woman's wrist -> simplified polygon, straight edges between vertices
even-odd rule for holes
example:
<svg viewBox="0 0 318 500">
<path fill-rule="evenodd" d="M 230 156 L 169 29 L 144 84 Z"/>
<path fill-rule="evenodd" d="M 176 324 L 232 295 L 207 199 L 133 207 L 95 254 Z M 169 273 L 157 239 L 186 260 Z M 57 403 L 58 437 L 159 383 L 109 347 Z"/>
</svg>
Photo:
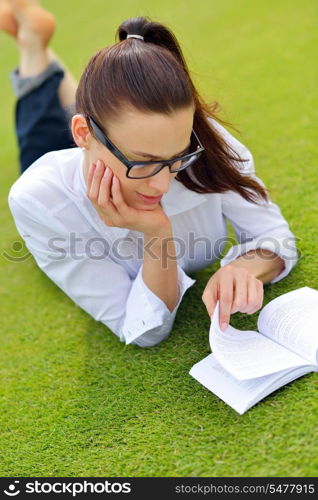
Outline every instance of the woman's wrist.
<svg viewBox="0 0 318 500">
<path fill-rule="evenodd" d="M 268 283 L 282 272 L 285 266 L 284 262 L 277 254 L 266 249 L 259 248 L 259 249 L 249 251 L 230 263 L 231 266 L 244 268 L 256 278 L 263 282 L 263 284 Z"/>
<path fill-rule="evenodd" d="M 142 275 L 145 283 L 151 291 L 161 299 L 166 305 L 170 312 L 174 310 L 179 298 L 178 276 L 176 255 L 171 223 L 166 228 L 162 228 L 155 233 L 149 234 L 144 234 L 144 254 L 143 271 Z"/>
<path fill-rule="evenodd" d="M 158 228 L 158 227 L 153 229 L 153 231 L 149 232 L 150 231 L 144 232 L 144 235 L 145 239 L 158 238 L 161 240 L 166 238 L 170 238 L 172 235 L 172 227 L 171 223 L 169 219 L 167 219 L 167 222 L 163 225 Z"/>
</svg>

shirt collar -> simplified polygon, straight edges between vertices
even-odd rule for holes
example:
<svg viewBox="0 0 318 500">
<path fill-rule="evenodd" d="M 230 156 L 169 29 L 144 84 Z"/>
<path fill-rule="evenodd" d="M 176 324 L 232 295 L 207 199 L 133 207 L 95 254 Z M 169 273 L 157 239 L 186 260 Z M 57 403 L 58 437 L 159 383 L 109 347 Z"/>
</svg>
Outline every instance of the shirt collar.
<svg viewBox="0 0 318 500">
<path fill-rule="evenodd" d="M 187 188 L 180 182 L 174 178 L 170 184 L 168 192 L 164 194 L 161 200 L 161 205 L 164 211 L 167 215 L 169 217 L 185 212 L 205 202 L 207 198 L 204 194 L 198 193 Z M 110 227 L 106 229 L 109 236 L 110 234 L 116 238 L 120 237 L 124 238 L 130 231 L 128 228 Z M 83 172 L 82 162 L 80 162 L 80 180 L 83 192 L 86 197 L 86 185 Z"/>
<path fill-rule="evenodd" d="M 207 197 L 202 194 L 196 192 L 188 189 L 182 183 L 178 181 L 174 178 L 170 184 L 169 191 L 162 196 L 161 203 L 162 207 L 165 212 L 169 217 L 182 213 L 195 207 L 201 204 L 207 200 Z"/>
</svg>

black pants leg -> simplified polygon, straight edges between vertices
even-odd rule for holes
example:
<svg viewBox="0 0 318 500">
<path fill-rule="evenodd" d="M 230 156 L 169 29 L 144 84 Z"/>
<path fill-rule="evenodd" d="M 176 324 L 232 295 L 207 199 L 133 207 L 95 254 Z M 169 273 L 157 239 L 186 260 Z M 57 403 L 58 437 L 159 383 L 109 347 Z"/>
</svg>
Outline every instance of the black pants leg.
<svg viewBox="0 0 318 500">
<path fill-rule="evenodd" d="M 16 131 L 20 153 L 20 168 L 22 173 L 36 160 L 44 154 L 51 151 L 70 148 L 75 146 L 69 126 L 67 112 L 61 106 L 58 95 L 58 89 L 64 74 L 63 70 L 61 69 L 46 80 L 38 87 L 17 101 L 15 117 L 16 119 Z"/>
</svg>

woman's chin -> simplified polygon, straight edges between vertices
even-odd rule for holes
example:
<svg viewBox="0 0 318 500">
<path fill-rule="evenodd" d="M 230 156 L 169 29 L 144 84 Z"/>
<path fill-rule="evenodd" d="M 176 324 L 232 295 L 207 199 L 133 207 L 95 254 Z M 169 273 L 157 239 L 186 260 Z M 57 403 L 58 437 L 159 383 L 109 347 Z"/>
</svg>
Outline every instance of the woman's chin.
<svg viewBox="0 0 318 500">
<path fill-rule="evenodd" d="M 138 202 L 133 206 L 137 209 L 141 210 L 145 210 L 149 211 L 153 210 L 159 206 L 159 202 L 150 205 L 145 203 L 139 202 Z"/>
</svg>

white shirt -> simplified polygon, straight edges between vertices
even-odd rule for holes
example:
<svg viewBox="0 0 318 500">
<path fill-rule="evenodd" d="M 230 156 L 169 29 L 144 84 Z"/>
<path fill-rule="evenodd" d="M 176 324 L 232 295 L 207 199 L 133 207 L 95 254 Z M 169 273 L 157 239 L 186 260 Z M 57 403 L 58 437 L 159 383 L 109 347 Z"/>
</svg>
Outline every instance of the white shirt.
<svg viewBox="0 0 318 500">
<path fill-rule="evenodd" d="M 83 152 L 78 148 L 47 153 L 30 166 L 14 183 L 9 194 L 8 201 L 18 231 L 38 265 L 73 301 L 96 320 L 102 322 L 126 344 L 132 343 L 143 347 L 156 345 L 168 336 L 172 329 L 177 310 L 184 294 L 197 281 L 186 275 L 210 265 L 221 253 L 226 243 L 227 233 L 227 219 L 231 223 L 239 243 L 231 247 L 221 262 L 221 267 L 250 250 L 264 247 L 278 254 L 285 262 L 285 270 L 271 282 L 275 282 L 286 276 L 298 260 L 294 237 L 278 207 L 270 201 L 257 205 L 247 201 L 235 192 L 200 194 L 188 189 L 175 179 L 171 181 L 169 191 L 162 196 L 161 205 L 171 221 L 177 257 L 179 301 L 171 313 L 164 302 L 147 287 L 142 278 L 143 250 L 143 233 L 124 228 L 110 227 L 102 222 L 87 195 L 82 166 Z M 243 158 L 250 158 L 243 167 L 246 174 L 255 176 L 253 159 L 250 151 L 223 127 L 214 121 L 226 139 Z"/>
</svg>

